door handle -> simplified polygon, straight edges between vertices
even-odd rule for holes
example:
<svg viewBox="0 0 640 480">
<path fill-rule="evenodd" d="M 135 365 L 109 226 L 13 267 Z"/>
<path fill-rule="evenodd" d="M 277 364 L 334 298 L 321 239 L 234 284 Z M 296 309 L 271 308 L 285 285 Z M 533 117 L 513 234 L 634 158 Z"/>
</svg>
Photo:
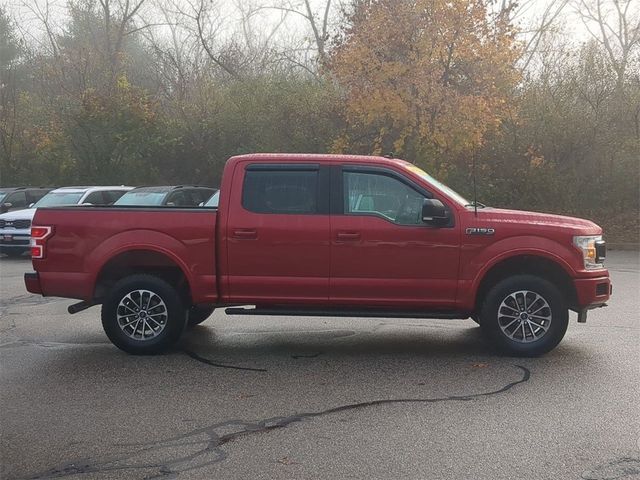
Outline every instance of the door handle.
<svg viewBox="0 0 640 480">
<path fill-rule="evenodd" d="M 356 232 L 340 232 L 336 235 L 338 240 L 347 241 L 352 241 L 359 240 L 360 238 L 360 233 Z"/>
<path fill-rule="evenodd" d="M 257 239 L 257 231 L 254 229 L 236 229 L 238 230 L 233 230 L 233 238 L 240 239 Z"/>
</svg>

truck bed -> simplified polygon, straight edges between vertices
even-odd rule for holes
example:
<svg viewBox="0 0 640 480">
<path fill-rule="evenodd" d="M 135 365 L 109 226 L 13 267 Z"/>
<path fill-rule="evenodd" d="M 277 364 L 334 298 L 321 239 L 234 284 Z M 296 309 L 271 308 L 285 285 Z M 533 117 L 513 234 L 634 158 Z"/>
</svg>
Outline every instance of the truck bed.
<svg viewBox="0 0 640 480">
<path fill-rule="evenodd" d="M 191 288 L 192 300 L 202 303 L 215 302 L 217 298 L 215 240 L 217 208 L 135 207 L 113 207 L 75 206 L 38 209 L 32 224 L 42 226 L 53 225 L 55 230 L 46 245 L 47 258 L 43 260 L 33 259 L 34 268 L 38 273 L 43 295 L 73 298 L 90 301 L 97 295 L 94 289 L 99 276 L 108 268 L 118 268 L 117 259 L 121 253 L 131 256 L 131 245 L 135 245 L 134 250 L 140 254 L 138 261 L 144 264 L 152 264 L 161 256 L 171 260 L 182 270 Z"/>
</svg>

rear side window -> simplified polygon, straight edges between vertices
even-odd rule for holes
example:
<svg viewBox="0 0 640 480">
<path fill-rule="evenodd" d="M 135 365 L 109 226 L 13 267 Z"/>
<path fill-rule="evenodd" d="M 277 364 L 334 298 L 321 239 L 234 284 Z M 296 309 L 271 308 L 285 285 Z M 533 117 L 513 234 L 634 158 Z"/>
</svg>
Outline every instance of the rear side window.
<svg viewBox="0 0 640 480">
<path fill-rule="evenodd" d="M 34 203 L 41 199 L 47 192 L 48 194 L 48 190 L 35 190 L 27 192 L 28 202 L 28 204 Z"/>
<path fill-rule="evenodd" d="M 103 197 L 103 192 L 101 191 L 96 191 L 91 193 L 83 200 L 83 204 L 99 205 L 103 205 L 105 203 Z"/>
<path fill-rule="evenodd" d="M 207 201 L 211 197 L 214 192 L 214 189 L 204 189 L 195 189 L 191 191 L 192 197 L 195 205 L 199 205 L 199 204 Z"/>
<path fill-rule="evenodd" d="M 189 192 L 185 190 L 179 190 L 170 194 L 166 202 L 166 205 L 169 206 L 183 207 L 194 206 L 194 203 Z"/>
<path fill-rule="evenodd" d="M 126 191 L 122 190 L 110 190 L 108 191 L 104 191 L 102 192 L 106 203 L 107 205 L 111 205 L 126 193 Z"/>
<path fill-rule="evenodd" d="M 291 170 L 279 169 L 277 170 L 246 170 L 242 196 L 242 204 L 245 209 L 255 213 L 278 214 L 313 214 L 318 213 L 318 170 Z"/>
</svg>

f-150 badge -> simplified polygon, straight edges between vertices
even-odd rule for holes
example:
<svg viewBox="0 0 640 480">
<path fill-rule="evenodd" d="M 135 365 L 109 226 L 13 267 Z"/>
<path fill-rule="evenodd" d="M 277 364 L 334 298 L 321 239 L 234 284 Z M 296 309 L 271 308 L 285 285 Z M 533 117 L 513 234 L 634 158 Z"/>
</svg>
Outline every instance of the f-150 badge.
<svg viewBox="0 0 640 480">
<path fill-rule="evenodd" d="M 472 227 L 466 229 L 466 234 L 471 235 L 494 235 L 496 229 L 492 228 Z"/>
</svg>

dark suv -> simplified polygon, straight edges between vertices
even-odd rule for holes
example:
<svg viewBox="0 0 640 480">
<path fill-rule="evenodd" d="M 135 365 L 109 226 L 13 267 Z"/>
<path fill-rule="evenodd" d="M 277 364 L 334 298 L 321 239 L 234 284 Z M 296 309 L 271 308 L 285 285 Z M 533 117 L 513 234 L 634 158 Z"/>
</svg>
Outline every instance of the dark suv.
<svg viewBox="0 0 640 480">
<path fill-rule="evenodd" d="M 0 213 L 5 213 L 11 210 L 15 210 L 27 208 L 32 204 L 37 202 L 37 201 L 54 188 L 48 187 L 0 187 Z"/>
<path fill-rule="evenodd" d="M 114 204 L 116 206 L 163 206 L 186 207 L 193 207 L 198 206 L 209 199 L 218 190 L 214 188 L 202 186 L 193 186 L 182 185 L 178 186 L 148 186 L 136 188 L 128 192 L 118 199 Z"/>
</svg>

